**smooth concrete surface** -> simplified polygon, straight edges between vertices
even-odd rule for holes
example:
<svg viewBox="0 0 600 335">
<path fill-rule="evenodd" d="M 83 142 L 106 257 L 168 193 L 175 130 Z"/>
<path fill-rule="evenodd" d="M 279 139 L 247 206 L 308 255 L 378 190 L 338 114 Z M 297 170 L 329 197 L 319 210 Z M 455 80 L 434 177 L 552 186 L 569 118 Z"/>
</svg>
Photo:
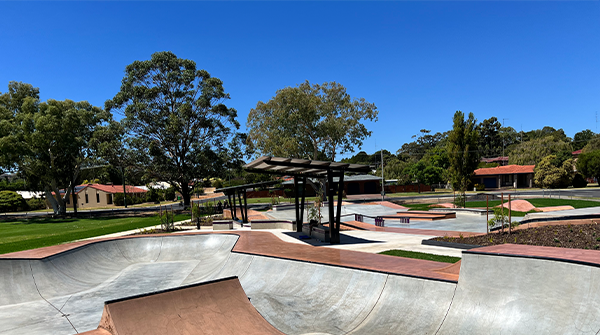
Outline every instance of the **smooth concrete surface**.
<svg viewBox="0 0 600 335">
<path fill-rule="evenodd" d="M 411 220 L 410 223 L 399 223 L 399 220 L 389 219 L 384 219 L 386 227 L 393 227 L 423 229 L 457 231 L 485 233 L 487 228 L 486 215 L 475 215 L 468 213 L 456 212 L 456 218 L 452 218 L 433 221 Z M 354 214 L 361 214 L 372 217 L 394 215 L 404 211 L 380 205 L 374 205 L 350 204 L 348 205 L 343 205 L 341 210 L 342 222 L 351 221 L 355 220 Z M 276 219 L 289 220 L 295 220 L 295 210 L 282 210 L 275 212 L 270 211 L 265 214 Z M 328 222 L 328 208 L 323 206 L 322 210 L 323 222 Z M 375 225 L 374 218 L 364 217 L 363 222 Z M 522 217 L 512 217 L 512 221 L 519 221 L 523 219 Z M 304 218 L 307 218 L 306 212 Z"/>
<path fill-rule="evenodd" d="M 596 334 L 600 329 L 600 269 L 596 266 L 549 260 L 488 254 L 464 253 L 458 283 L 318 264 L 310 262 L 231 252 L 239 237 L 232 234 L 208 234 L 202 235 L 146 237 L 97 242 L 40 260 L 0 259 L 0 334 L 70 334 L 93 330 L 100 324 L 106 301 L 234 276 L 238 277 L 245 294 L 261 316 L 278 330 L 287 334 L 583 334 Z M 218 310 L 228 301 L 217 292 L 212 292 L 209 304 L 213 304 L 217 315 L 222 316 Z M 175 320 L 171 306 L 165 306 L 164 311 L 168 320 Z M 185 334 L 175 327 L 167 329 L 165 334 Z M 164 318 L 160 309 L 154 311 L 150 307 L 147 312 Z M 198 333 L 220 333 L 207 328 Z M 231 317 L 229 322 L 237 322 L 236 317 Z"/>
</svg>

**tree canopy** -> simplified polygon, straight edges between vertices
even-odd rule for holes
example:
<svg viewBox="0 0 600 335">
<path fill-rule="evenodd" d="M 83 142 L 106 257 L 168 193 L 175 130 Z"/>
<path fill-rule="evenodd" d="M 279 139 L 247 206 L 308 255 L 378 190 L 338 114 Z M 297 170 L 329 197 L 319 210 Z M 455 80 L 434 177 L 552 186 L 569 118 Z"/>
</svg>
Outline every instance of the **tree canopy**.
<svg viewBox="0 0 600 335">
<path fill-rule="evenodd" d="M 586 177 L 591 178 L 596 178 L 596 180 L 600 180 L 600 150 L 595 150 L 589 152 L 580 154 L 577 160 L 576 165 L 578 172 Z"/>
<path fill-rule="evenodd" d="M 543 188 L 562 188 L 570 186 L 573 179 L 573 159 L 568 159 L 561 163 L 557 159 L 557 155 L 550 155 L 543 158 L 535 168 L 534 179 L 535 184 Z"/>
<path fill-rule="evenodd" d="M 595 133 L 588 129 L 586 129 L 575 134 L 573 140 L 573 150 L 579 150 L 584 148 L 593 137 L 594 139 Z"/>
<path fill-rule="evenodd" d="M 250 111 L 247 124 L 248 132 L 248 143 L 252 149 L 262 154 L 267 155 L 299 158 L 335 160 L 337 154 L 342 154 L 353 151 L 355 147 L 360 148 L 364 139 L 372 134 L 361 121 L 365 120 L 376 121 L 378 112 L 376 105 L 368 102 L 363 98 L 353 98 L 346 92 L 346 88 L 339 83 L 333 82 L 312 85 L 307 81 L 295 87 L 288 87 L 278 90 L 273 98 L 266 102 L 259 101 L 254 109 Z"/>
<path fill-rule="evenodd" d="M 547 135 L 549 136 L 534 139 L 518 144 L 512 148 L 509 157 L 509 164 L 528 165 L 538 164 L 545 157 L 551 155 L 555 155 L 563 161 L 566 159 L 571 158 L 572 148 L 570 143 L 562 140 L 557 140 L 553 135 Z"/>
<path fill-rule="evenodd" d="M 171 52 L 157 52 L 152 55 L 150 60 L 134 62 L 126 67 L 120 90 L 113 99 L 105 101 L 105 110 L 113 112 L 122 111 L 126 117 L 121 121 L 128 139 L 126 145 L 137 164 L 143 166 L 148 178 L 169 182 L 181 193 L 185 206 L 189 205 L 194 181 L 222 174 L 227 168 L 227 164 L 239 163 L 243 157 L 236 157 L 234 162 L 226 159 L 230 141 L 239 127 L 236 110 L 228 107 L 223 103 L 231 97 L 225 91 L 221 80 L 211 76 L 206 70 L 197 70 L 195 61 L 179 58 Z"/>
<path fill-rule="evenodd" d="M 90 144 L 97 130 L 111 119 L 111 115 L 85 101 L 80 102 L 49 100 L 45 102 L 39 102 L 39 90 L 28 84 L 10 82 L 9 92 L 0 96 L 0 113 L 3 117 L 0 123 L 11 128 L 3 133 L 0 142 L 2 164 L 7 168 L 17 170 L 28 182 L 31 187 L 43 189 L 56 214 L 66 214 L 66 200 L 76 184 L 82 167 L 89 163 L 94 154 Z M 60 196 L 60 189 L 65 189 L 64 198 Z M 52 197 L 52 191 L 56 196 Z"/>
</svg>

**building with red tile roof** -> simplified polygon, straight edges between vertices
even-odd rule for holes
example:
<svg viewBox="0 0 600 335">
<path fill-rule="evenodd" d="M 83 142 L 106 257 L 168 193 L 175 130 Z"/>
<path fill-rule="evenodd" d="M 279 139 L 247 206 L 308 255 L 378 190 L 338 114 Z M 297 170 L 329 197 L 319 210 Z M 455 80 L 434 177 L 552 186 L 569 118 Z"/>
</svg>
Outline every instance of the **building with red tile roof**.
<svg viewBox="0 0 600 335">
<path fill-rule="evenodd" d="M 526 187 L 533 187 L 533 177 L 535 165 L 508 165 L 504 166 L 500 166 L 491 168 L 482 168 L 475 170 L 472 179 L 474 183 L 485 185 L 486 189 L 500 188 L 505 187 L 519 188 Z"/>
<path fill-rule="evenodd" d="M 88 184 L 80 185 L 75 187 L 75 197 L 72 193 L 67 201 L 68 207 L 73 207 L 73 199 L 77 197 L 77 206 L 81 209 L 99 207 L 104 207 L 113 205 L 114 195 L 118 193 L 123 193 L 123 185 Z M 126 185 L 125 187 L 127 195 L 142 197 L 148 191 L 131 185 Z M 60 190 L 61 195 L 64 195 L 65 190 Z"/>
</svg>

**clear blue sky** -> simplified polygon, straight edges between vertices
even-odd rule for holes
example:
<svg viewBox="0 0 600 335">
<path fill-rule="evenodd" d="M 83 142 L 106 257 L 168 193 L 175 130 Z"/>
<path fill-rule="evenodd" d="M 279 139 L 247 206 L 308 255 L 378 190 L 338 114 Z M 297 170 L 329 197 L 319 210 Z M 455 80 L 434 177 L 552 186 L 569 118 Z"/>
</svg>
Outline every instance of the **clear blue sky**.
<svg viewBox="0 0 600 335">
<path fill-rule="evenodd" d="M 200 68 L 223 80 L 225 89 L 232 95 L 228 105 L 237 109 L 240 122 L 244 128 L 249 110 L 258 102 L 270 99 L 278 89 L 308 80 L 312 83 L 336 81 L 344 85 L 352 96 L 362 97 L 376 104 L 380 110 L 379 121 L 368 126 L 374 135 L 364 143 L 363 150 L 371 153 L 382 147 L 394 152 L 422 128 L 436 132 L 450 130 L 455 110 L 474 113 L 479 121 L 494 116 L 507 119 L 505 125 L 526 131 L 547 126 L 564 129 L 569 137 L 586 127 L 597 133 L 596 112 L 600 112 L 600 2 L 481 1 L 441 2 L 135 2 L 0 2 L 0 92 L 5 92 L 9 81 L 24 81 L 40 88 L 42 99 L 86 100 L 100 107 L 118 92 L 125 66 L 136 60 L 147 60 L 153 52 L 170 50 L 180 57 L 194 60 Z"/>
</svg>

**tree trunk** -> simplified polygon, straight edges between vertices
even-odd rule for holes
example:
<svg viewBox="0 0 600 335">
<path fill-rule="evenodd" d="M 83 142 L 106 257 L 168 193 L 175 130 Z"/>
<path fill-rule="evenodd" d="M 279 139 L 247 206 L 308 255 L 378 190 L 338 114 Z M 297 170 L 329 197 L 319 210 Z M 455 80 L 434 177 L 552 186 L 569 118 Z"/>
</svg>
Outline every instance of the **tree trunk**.
<svg viewBox="0 0 600 335">
<path fill-rule="evenodd" d="M 184 209 L 188 208 L 190 206 L 191 192 L 189 185 L 182 183 L 181 192 L 182 197 L 183 199 L 183 203 Z"/>
<path fill-rule="evenodd" d="M 76 218 L 78 214 L 77 211 L 77 200 L 78 200 L 76 196 L 75 189 L 75 187 L 73 183 L 71 186 L 71 192 L 73 200 L 73 213 Z"/>
</svg>

